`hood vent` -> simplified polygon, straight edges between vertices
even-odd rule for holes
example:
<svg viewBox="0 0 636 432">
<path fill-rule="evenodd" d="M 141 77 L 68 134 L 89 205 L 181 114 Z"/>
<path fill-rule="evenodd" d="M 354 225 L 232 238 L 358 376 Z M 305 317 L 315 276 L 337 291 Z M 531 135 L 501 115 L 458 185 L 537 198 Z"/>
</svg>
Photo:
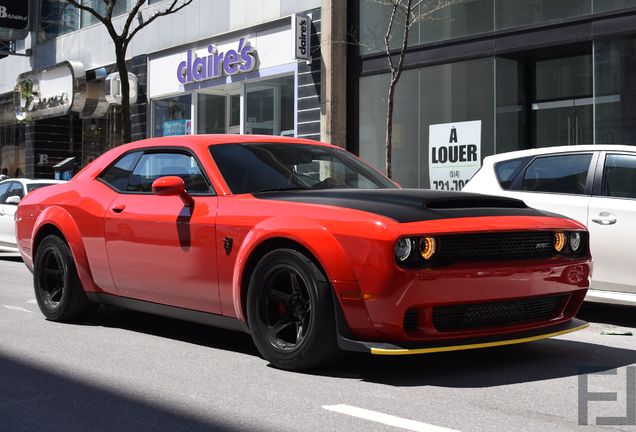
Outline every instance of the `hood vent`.
<svg viewBox="0 0 636 432">
<path fill-rule="evenodd" d="M 455 209 L 478 208 L 515 208 L 519 209 L 528 207 L 523 201 L 514 199 L 487 197 L 482 198 L 473 197 L 469 198 L 447 199 L 435 200 L 431 200 L 425 206 L 430 209 Z"/>
</svg>

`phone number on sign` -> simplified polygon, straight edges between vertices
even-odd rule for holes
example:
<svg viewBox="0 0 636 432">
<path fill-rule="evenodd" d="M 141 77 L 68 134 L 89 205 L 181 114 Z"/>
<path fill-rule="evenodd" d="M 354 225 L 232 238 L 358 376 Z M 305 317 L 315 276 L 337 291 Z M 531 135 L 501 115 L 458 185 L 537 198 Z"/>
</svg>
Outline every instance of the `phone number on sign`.
<svg viewBox="0 0 636 432">
<path fill-rule="evenodd" d="M 464 187 L 466 182 L 463 180 L 453 180 L 451 181 L 447 180 L 445 181 L 433 181 L 433 189 L 438 190 L 460 191 Z"/>
</svg>

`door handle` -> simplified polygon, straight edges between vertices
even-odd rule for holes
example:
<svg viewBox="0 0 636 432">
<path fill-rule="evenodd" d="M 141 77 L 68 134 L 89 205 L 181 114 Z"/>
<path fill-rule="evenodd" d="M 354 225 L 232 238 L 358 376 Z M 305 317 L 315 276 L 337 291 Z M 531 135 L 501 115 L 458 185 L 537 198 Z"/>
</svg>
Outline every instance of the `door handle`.
<svg viewBox="0 0 636 432">
<path fill-rule="evenodd" d="M 126 204 L 116 204 L 112 209 L 113 212 L 116 213 L 122 213 L 126 206 L 124 205 Z"/>
<path fill-rule="evenodd" d="M 599 213 L 598 217 L 594 218 L 592 218 L 592 221 L 598 224 L 606 226 L 615 224 L 617 221 L 617 217 L 609 212 L 604 211 L 604 212 Z"/>
<path fill-rule="evenodd" d="M 4 210 L 0 210 L 0 216 L 4 216 L 5 215 L 5 211 Z"/>
</svg>

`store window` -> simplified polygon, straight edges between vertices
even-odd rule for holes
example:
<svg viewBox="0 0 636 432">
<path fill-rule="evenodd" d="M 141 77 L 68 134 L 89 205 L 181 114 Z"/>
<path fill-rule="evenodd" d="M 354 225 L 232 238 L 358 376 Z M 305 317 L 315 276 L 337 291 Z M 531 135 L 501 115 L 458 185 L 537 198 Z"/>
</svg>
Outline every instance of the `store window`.
<svg viewBox="0 0 636 432">
<path fill-rule="evenodd" d="M 102 0 L 82 0 L 82 4 L 90 7 L 97 11 L 100 15 L 105 16 L 107 11 L 107 4 Z M 131 8 L 131 0 L 118 0 L 115 4 L 113 9 L 112 16 L 116 17 L 125 13 Z M 83 28 L 100 22 L 89 12 L 82 10 L 81 13 L 81 27 Z"/>
<path fill-rule="evenodd" d="M 289 76 L 245 84 L 245 101 L 244 132 L 251 134 L 280 135 L 294 136 L 294 76 Z M 197 133 L 241 133 L 241 102 L 240 87 L 226 87 L 228 88 L 211 90 L 216 94 L 197 93 Z"/>
<path fill-rule="evenodd" d="M 594 92 L 595 114 L 595 142 L 599 144 L 632 144 L 636 142 L 636 112 L 633 108 L 636 104 L 636 66 L 634 62 L 636 55 L 636 37 L 627 37 L 610 40 L 599 40 L 594 42 Z"/>
<path fill-rule="evenodd" d="M 164 136 L 191 134 L 191 94 L 156 100 L 154 102 L 154 132 L 153 136 L 157 137 Z"/>
<path fill-rule="evenodd" d="M 90 119 L 82 119 L 82 151 L 81 155 L 82 161 L 82 166 L 87 165 L 99 156 L 109 150 L 123 143 L 121 106 L 116 106 L 112 105 L 109 109 L 106 115 L 102 118 Z"/>
<path fill-rule="evenodd" d="M 431 6 L 436 6 L 439 2 L 412 2 L 418 5 L 414 10 L 415 23 L 412 27 L 409 36 L 409 46 L 485 33 L 493 30 L 493 8 L 494 0 L 465 0 L 431 12 Z M 381 2 L 374 0 L 360 0 L 359 38 L 361 55 L 384 51 L 384 37 L 389 26 L 392 7 L 390 2 Z M 392 49 L 399 48 L 404 32 L 404 21 L 402 14 L 397 14 L 394 23 L 390 45 Z"/>
<path fill-rule="evenodd" d="M 252 134 L 279 135 L 294 136 L 294 76 L 282 77 L 245 84 L 245 133 Z"/>
<path fill-rule="evenodd" d="M 394 104 L 392 157 L 393 178 L 404 187 L 429 188 L 429 128 L 433 125 L 481 120 L 481 157 L 494 153 L 494 132 L 493 109 L 494 103 L 493 58 L 482 59 L 436 66 L 404 72 L 397 87 Z M 360 78 L 359 145 L 360 155 L 379 169 L 385 172 L 386 96 L 388 89 L 388 73 Z"/>
<path fill-rule="evenodd" d="M 632 7 L 636 7 L 636 0 L 593 0 L 593 9 L 594 13 L 604 12 Z"/>
<path fill-rule="evenodd" d="M 516 0 L 512 1 L 495 1 L 495 16 L 496 30 L 506 29 L 511 28 L 547 22 L 555 20 L 572 18 L 583 15 L 590 14 L 592 10 L 592 0 L 521 0 L 523 1 Z"/>
<path fill-rule="evenodd" d="M 37 39 L 39 43 L 79 29 L 80 27 L 80 15 L 75 7 L 68 4 L 63 0 L 42 0 L 40 4 L 40 19 L 38 29 L 38 34 Z"/>
</svg>

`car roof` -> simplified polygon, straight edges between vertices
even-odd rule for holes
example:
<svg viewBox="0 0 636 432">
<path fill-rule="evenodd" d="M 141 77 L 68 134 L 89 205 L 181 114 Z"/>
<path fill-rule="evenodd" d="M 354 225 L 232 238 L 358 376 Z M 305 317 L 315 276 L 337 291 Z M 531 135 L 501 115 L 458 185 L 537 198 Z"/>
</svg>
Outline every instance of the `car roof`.
<svg viewBox="0 0 636 432">
<path fill-rule="evenodd" d="M 592 144 L 594 145 L 582 145 L 560 146 L 537 148 L 501 153 L 491 156 L 487 156 L 484 160 L 492 163 L 501 161 L 514 159 L 529 156 L 533 156 L 550 154 L 574 152 L 607 151 L 636 152 L 636 146 L 630 145 Z"/>
<path fill-rule="evenodd" d="M 200 146 L 207 147 L 213 145 L 239 143 L 271 143 L 294 144 L 307 144 L 334 147 L 330 144 L 308 139 L 291 137 L 285 137 L 269 135 L 228 134 L 202 134 L 200 135 L 188 135 L 170 136 L 150 138 L 129 143 L 118 147 L 124 151 L 141 147 L 180 145 Z"/>
<path fill-rule="evenodd" d="M 63 183 L 67 182 L 63 180 L 45 179 L 39 179 L 17 178 L 8 178 L 6 179 L 1 181 L 0 183 L 3 183 L 11 181 L 16 181 L 20 182 L 24 184 L 54 184 Z"/>
</svg>

